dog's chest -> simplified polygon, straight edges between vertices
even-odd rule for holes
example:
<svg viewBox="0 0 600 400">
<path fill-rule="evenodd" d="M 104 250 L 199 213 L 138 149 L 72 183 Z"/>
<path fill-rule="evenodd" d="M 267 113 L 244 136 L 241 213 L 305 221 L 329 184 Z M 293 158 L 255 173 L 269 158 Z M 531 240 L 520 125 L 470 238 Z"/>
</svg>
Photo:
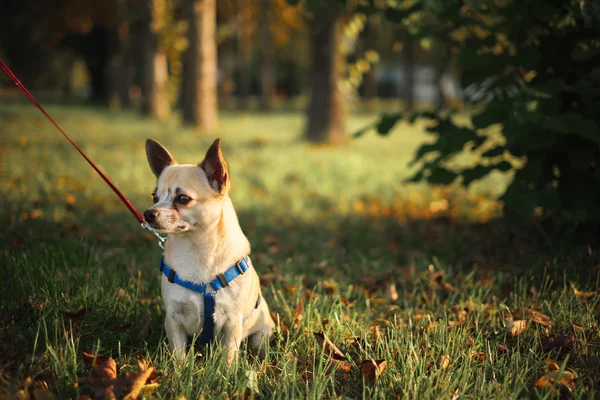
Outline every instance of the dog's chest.
<svg viewBox="0 0 600 400">
<path fill-rule="evenodd" d="M 184 329 L 188 336 L 192 336 L 201 332 L 204 326 L 205 313 L 204 296 L 202 293 L 196 293 L 169 282 L 163 276 L 162 285 L 162 295 L 165 305 L 167 313 Z M 215 297 L 214 321 L 217 332 L 222 327 L 231 311 L 227 306 L 228 302 L 226 298 L 228 294 L 224 291 L 220 291 Z"/>
</svg>

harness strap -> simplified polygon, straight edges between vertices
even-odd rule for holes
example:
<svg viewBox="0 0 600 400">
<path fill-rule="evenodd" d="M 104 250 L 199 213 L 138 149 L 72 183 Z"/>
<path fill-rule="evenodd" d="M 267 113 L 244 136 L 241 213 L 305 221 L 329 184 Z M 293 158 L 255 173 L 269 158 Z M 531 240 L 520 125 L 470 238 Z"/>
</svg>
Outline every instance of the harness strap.
<svg viewBox="0 0 600 400">
<path fill-rule="evenodd" d="M 206 345 L 210 343 L 214 336 L 214 331 L 215 325 L 214 320 L 214 316 L 216 308 L 215 299 L 215 293 L 203 293 L 204 301 L 204 322 L 203 329 L 201 335 L 198 339 L 198 342 L 203 345 Z"/>
<path fill-rule="evenodd" d="M 197 339 L 197 343 L 205 345 L 210 343 L 214 336 L 215 327 L 214 318 L 216 307 L 215 295 L 217 291 L 225 287 L 229 286 L 229 283 L 239 276 L 245 273 L 249 268 L 249 258 L 245 257 L 223 273 L 218 275 L 216 279 L 208 283 L 196 283 L 184 280 L 179 277 L 175 271 L 168 266 L 161 256 L 159 266 L 160 270 L 167 278 L 170 283 L 177 284 L 187 289 L 203 294 L 204 304 L 204 322 L 201 336 Z M 206 291 L 208 284 L 214 289 L 214 293 L 207 293 Z M 261 298 L 260 293 L 254 308 L 255 310 L 260 304 Z M 252 312 L 242 320 L 244 322 L 251 316 Z"/>
</svg>

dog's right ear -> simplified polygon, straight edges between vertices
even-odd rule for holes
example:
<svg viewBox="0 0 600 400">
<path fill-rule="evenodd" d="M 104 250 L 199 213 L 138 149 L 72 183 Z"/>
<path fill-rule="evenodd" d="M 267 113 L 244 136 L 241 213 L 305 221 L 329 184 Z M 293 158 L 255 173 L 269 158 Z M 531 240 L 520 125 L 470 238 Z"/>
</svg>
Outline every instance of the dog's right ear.
<svg viewBox="0 0 600 400">
<path fill-rule="evenodd" d="M 176 164 L 175 160 L 171 155 L 166 148 L 165 148 L 159 143 L 151 139 L 147 139 L 146 144 L 146 148 L 147 158 L 151 169 L 154 174 L 158 178 L 164 169 L 169 166 Z"/>
</svg>

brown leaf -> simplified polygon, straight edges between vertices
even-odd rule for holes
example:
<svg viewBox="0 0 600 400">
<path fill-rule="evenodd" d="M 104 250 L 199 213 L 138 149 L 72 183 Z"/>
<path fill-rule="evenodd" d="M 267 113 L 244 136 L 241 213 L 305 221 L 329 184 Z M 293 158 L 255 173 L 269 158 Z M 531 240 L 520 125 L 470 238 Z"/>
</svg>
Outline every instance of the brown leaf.
<svg viewBox="0 0 600 400">
<path fill-rule="evenodd" d="M 333 294 L 335 293 L 337 289 L 336 285 L 331 282 L 328 280 L 323 280 L 322 283 L 326 294 Z"/>
<path fill-rule="evenodd" d="M 92 310 L 89 308 L 84 308 L 80 309 L 66 310 L 64 313 L 66 317 L 73 321 L 81 320 L 89 310 L 90 311 Z"/>
<path fill-rule="evenodd" d="M 559 370 L 560 368 L 557 363 L 549 360 L 546 362 L 548 369 L 549 373 L 550 372 Z"/>
<path fill-rule="evenodd" d="M 154 371 L 154 367 L 148 365 L 148 364 L 145 360 L 141 359 L 138 363 L 140 370 L 140 372 L 129 375 L 128 379 L 130 383 L 130 390 L 128 394 L 122 400 L 135 400 L 141 395 L 143 390 L 147 390 L 158 386 L 158 384 L 150 383 L 151 379 L 157 377 Z"/>
<path fill-rule="evenodd" d="M 379 325 L 375 324 L 374 323 L 371 327 L 371 338 L 374 344 L 375 343 L 380 340 L 381 335 Z"/>
<path fill-rule="evenodd" d="M 471 354 L 471 358 L 476 361 L 482 362 L 485 361 L 486 356 L 484 352 L 475 352 Z"/>
<path fill-rule="evenodd" d="M 580 301 L 580 302 L 585 303 L 591 298 L 600 294 L 600 292 L 596 291 L 597 292 L 584 292 L 580 291 L 572 284 L 571 286 L 576 296 Z"/>
<path fill-rule="evenodd" d="M 508 324 L 508 332 L 511 337 L 515 337 L 519 335 L 524 332 L 527 327 L 527 320 L 515 320 Z"/>
<path fill-rule="evenodd" d="M 452 360 L 450 356 L 446 354 L 439 356 L 439 358 L 437 364 L 440 369 L 445 369 L 449 367 L 452 363 Z"/>
<path fill-rule="evenodd" d="M 340 360 L 346 360 L 345 356 L 330 340 L 325 334 L 324 332 L 318 332 L 313 334 L 320 347 L 323 347 L 325 354 L 332 356 L 332 358 Z"/>
<path fill-rule="evenodd" d="M 543 376 L 536 382 L 535 386 L 539 388 L 550 389 L 554 386 L 562 393 L 571 393 L 575 388 L 575 382 L 576 376 L 573 372 L 566 371 L 554 370 Z"/>
<path fill-rule="evenodd" d="M 302 299 L 299 299 L 298 303 L 294 310 L 294 314 L 293 312 L 294 317 L 293 328 L 296 329 L 298 328 L 303 318 L 303 304 Z"/>
<path fill-rule="evenodd" d="M 348 361 L 336 359 L 332 359 L 332 361 L 333 366 L 338 370 L 339 370 L 345 373 L 349 373 L 351 369 L 351 365 Z"/>
<path fill-rule="evenodd" d="M 100 356 L 96 358 L 93 354 L 85 353 L 84 351 L 83 356 L 85 364 L 92 367 L 92 371 L 87 381 L 96 391 L 96 397 L 100 397 L 103 395 L 107 400 L 112 400 L 117 398 L 114 385 L 117 378 L 117 367 L 116 362 L 113 358 L 106 356 Z"/>
<path fill-rule="evenodd" d="M 454 286 L 449 283 L 445 282 L 447 283 L 443 283 L 442 287 L 446 292 L 450 294 L 458 292 L 457 291 L 457 290 Z"/>
<path fill-rule="evenodd" d="M 397 301 L 399 297 L 396 289 L 396 285 L 394 283 L 390 283 L 386 285 L 383 296 L 385 300 L 389 302 L 393 302 Z"/>
<path fill-rule="evenodd" d="M 116 361 L 112 358 L 108 356 L 98 356 L 96 357 L 92 354 L 87 353 L 83 351 L 83 355 L 85 364 L 93 368 L 92 371 L 92 375 L 95 375 L 98 379 L 106 381 L 111 381 L 117 379 L 117 370 Z"/>
<path fill-rule="evenodd" d="M 550 317 L 540 312 L 527 308 L 521 309 L 514 309 L 511 311 L 513 318 L 518 320 L 525 319 L 537 323 L 546 327 L 552 326 L 552 321 Z"/>
<path fill-rule="evenodd" d="M 374 380 L 378 377 L 386 370 L 387 364 L 385 360 L 376 360 L 368 359 L 370 360 L 365 360 L 361 362 L 360 366 L 361 376 L 366 379 Z"/>
</svg>

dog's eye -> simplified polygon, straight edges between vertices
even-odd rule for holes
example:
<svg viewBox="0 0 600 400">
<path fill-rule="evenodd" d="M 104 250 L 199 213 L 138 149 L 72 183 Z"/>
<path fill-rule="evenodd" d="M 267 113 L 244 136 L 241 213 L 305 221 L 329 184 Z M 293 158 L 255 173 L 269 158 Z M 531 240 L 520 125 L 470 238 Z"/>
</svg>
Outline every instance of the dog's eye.
<svg viewBox="0 0 600 400">
<path fill-rule="evenodd" d="M 154 193 L 152 193 L 152 199 L 154 204 L 156 204 L 158 201 L 159 200 L 156 194 Z"/>
<path fill-rule="evenodd" d="M 192 200 L 189 196 L 184 195 L 180 195 L 176 197 L 175 201 L 179 204 L 184 205 L 188 203 Z"/>
</svg>

